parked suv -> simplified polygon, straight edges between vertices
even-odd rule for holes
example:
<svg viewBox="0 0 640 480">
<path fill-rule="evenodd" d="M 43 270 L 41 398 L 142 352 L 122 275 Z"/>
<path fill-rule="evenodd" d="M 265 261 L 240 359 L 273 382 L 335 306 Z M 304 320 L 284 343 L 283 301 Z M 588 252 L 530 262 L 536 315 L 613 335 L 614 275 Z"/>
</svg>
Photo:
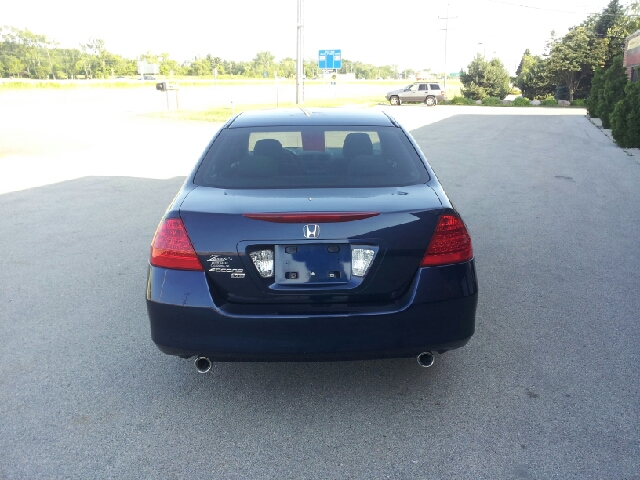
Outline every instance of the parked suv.
<svg viewBox="0 0 640 480">
<path fill-rule="evenodd" d="M 392 105 L 400 105 L 401 103 L 416 102 L 424 103 L 430 106 L 434 106 L 439 102 L 445 100 L 445 92 L 441 85 L 436 83 L 421 82 L 417 82 L 404 87 L 405 88 L 391 91 L 386 94 L 386 98 L 390 103 Z"/>
</svg>

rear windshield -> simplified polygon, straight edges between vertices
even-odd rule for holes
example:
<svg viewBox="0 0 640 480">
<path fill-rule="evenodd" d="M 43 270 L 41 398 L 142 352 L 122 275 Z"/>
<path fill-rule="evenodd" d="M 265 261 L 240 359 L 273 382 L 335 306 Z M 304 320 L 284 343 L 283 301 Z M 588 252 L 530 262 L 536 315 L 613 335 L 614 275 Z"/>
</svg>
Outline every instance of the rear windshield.
<svg viewBox="0 0 640 480">
<path fill-rule="evenodd" d="M 195 176 L 195 185 L 225 188 L 293 188 L 316 187 L 369 187 L 404 186 L 427 182 L 429 178 L 426 168 L 410 142 L 401 129 L 394 127 L 360 127 L 297 126 L 287 127 L 236 128 L 223 130 L 206 154 Z"/>
</svg>

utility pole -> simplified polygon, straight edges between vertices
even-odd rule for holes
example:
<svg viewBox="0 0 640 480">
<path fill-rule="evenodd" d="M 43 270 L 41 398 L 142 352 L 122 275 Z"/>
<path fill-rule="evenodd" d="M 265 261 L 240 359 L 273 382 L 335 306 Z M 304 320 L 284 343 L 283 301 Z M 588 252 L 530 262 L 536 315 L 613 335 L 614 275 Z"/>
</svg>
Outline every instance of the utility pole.
<svg viewBox="0 0 640 480">
<path fill-rule="evenodd" d="M 303 0 L 297 0 L 297 50 L 296 73 L 296 104 L 300 105 L 304 104 L 303 86 L 304 66 L 303 55 L 304 57 L 303 46 Z"/>
<path fill-rule="evenodd" d="M 439 20 L 445 19 L 445 28 L 440 30 L 445 30 L 445 43 L 444 66 L 445 70 L 444 75 L 444 90 L 446 91 L 447 64 L 447 50 L 448 28 L 448 22 L 450 18 L 455 19 L 459 17 L 449 17 L 449 4 L 447 4 L 447 16 L 445 17 L 438 17 Z"/>
</svg>

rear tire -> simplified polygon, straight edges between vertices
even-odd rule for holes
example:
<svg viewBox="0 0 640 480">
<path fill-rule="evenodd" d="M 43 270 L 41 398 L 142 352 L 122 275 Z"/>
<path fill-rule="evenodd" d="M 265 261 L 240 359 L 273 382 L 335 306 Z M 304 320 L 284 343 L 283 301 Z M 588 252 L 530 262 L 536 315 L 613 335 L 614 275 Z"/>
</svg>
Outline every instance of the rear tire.
<svg viewBox="0 0 640 480">
<path fill-rule="evenodd" d="M 428 106 L 435 106 L 436 104 L 437 103 L 435 98 L 431 96 L 430 96 L 426 98 L 425 103 Z"/>
<path fill-rule="evenodd" d="M 395 106 L 400 105 L 400 101 L 399 97 L 394 95 L 395 96 L 391 96 L 389 102 L 390 100 L 390 104 Z"/>
</svg>

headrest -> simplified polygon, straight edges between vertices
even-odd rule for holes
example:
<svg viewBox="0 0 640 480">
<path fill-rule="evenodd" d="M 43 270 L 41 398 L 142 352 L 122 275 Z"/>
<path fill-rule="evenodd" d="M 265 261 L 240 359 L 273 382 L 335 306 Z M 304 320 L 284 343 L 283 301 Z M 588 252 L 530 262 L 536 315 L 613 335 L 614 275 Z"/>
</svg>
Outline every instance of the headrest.
<svg viewBox="0 0 640 480">
<path fill-rule="evenodd" d="M 366 133 L 349 133 L 345 138 L 343 146 L 343 153 L 344 157 L 350 159 L 357 155 L 369 155 L 373 154 L 373 148 L 370 136 Z"/>
<path fill-rule="evenodd" d="M 281 154 L 283 149 L 281 142 L 275 139 L 262 139 L 257 141 L 254 147 L 253 154 L 256 155 L 267 156 L 275 158 Z"/>
</svg>

